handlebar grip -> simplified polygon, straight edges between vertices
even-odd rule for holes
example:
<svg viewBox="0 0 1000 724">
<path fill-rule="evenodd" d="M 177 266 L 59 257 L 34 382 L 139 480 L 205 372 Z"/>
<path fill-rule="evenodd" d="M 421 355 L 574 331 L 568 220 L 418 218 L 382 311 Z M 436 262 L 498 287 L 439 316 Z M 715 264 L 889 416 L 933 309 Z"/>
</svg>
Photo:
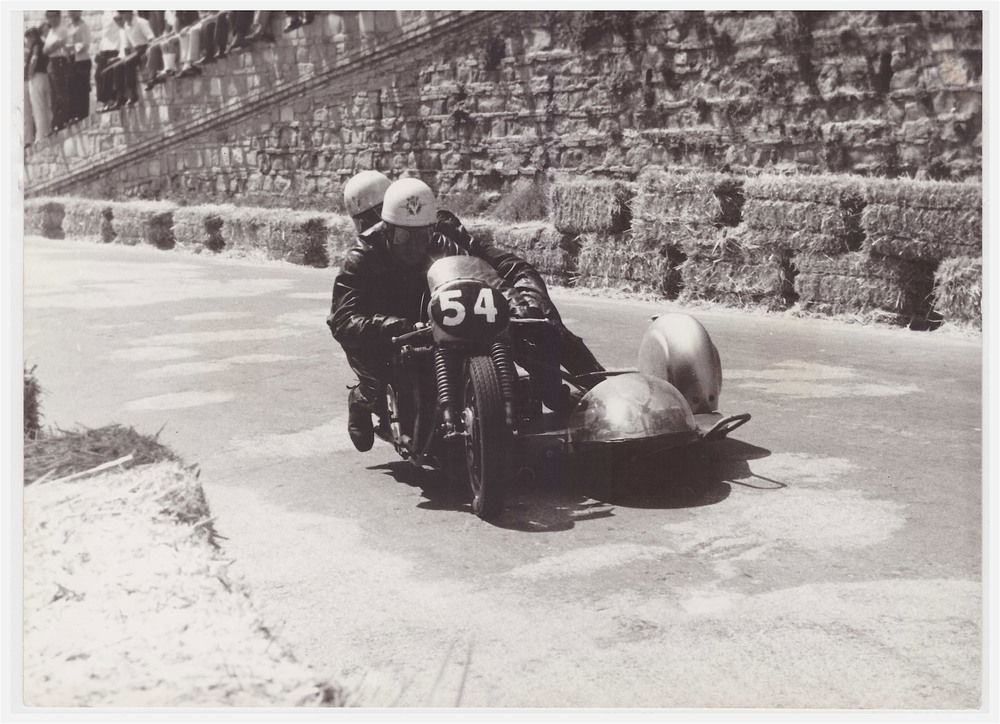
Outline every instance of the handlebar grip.
<svg viewBox="0 0 1000 724">
<path fill-rule="evenodd" d="M 394 346 L 430 332 L 430 327 L 423 327 L 401 335 L 392 337 L 391 341 Z"/>
</svg>

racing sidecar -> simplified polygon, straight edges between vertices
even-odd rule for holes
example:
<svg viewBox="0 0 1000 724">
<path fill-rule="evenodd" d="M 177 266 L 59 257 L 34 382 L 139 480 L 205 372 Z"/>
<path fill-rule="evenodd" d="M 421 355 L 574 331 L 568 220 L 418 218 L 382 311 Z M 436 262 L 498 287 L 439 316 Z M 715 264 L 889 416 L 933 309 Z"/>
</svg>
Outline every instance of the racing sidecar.
<svg viewBox="0 0 1000 724">
<path fill-rule="evenodd" d="M 751 419 L 748 413 L 724 416 L 718 411 L 722 382 L 720 356 L 707 331 L 696 319 L 682 312 L 655 316 L 642 337 L 636 369 L 612 370 L 577 376 L 562 372 L 563 379 L 574 388 L 575 403 L 565 415 L 539 412 L 522 421 L 517 438 L 523 455 L 541 452 L 548 455 L 611 452 L 642 456 L 702 442 L 721 439 Z M 540 320 L 516 320 L 520 324 L 545 324 Z"/>
</svg>

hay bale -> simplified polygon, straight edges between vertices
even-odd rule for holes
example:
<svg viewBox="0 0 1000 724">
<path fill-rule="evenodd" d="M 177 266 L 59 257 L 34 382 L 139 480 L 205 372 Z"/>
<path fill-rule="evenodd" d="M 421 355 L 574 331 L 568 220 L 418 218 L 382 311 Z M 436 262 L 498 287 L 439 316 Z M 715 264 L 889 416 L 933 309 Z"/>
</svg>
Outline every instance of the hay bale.
<svg viewBox="0 0 1000 724">
<path fill-rule="evenodd" d="M 981 303 L 982 297 L 982 259 L 978 257 L 953 257 L 941 262 L 934 275 L 933 304 L 935 311 L 942 315 L 946 321 L 972 325 L 981 329 L 982 323 Z"/>
<path fill-rule="evenodd" d="M 496 205 L 489 212 L 489 216 L 500 221 L 515 223 L 522 223 L 532 221 L 543 221 L 549 217 L 549 204 L 550 190 L 547 184 L 527 179 L 519 179 L 512 184 L 510 190 L 502 194 Z"/>
<path fill-rule="evenodd" d="M 220 207 L 219 215 L 225 224 L 227 241 L 231 248 L 246 251 L 254 250 L 265 253 L 268 258 L 317 267 L 329 266 L 329 253 L 327 249 L 329 230 L 327 225 L 329 214 L 274 208 L 240 207 Z"/>
<path fill-rule="evenodd" d="M 581 286 L 621 289 L 627 291 L 663 294 L 671 298 L 676 297 L 680 278 L 676 267 L 684 258 L 678 256 L 674 247 L 663 245 L 657 249 L 650 249 L 637 242 L 630 233 L 616 235 L 588 234 L 581 235 L 577 266 L 576 285 Z"/>
<path fill-rule="evenodd" d="M 906 179 L 870 179 L 865 182 L 865 199 L 868 204 L 892 205 L 910 208 L 966 211 L 982 208 L 982 188 L 980 183 L 973 183 L 942 181 L 929 181 Z"/>
<path fill-rule="evenodd" d="M 472 236 L 502 250 L 511 252 L 521 257 L 548 279 L 561 283 L 568 282 L 575 269 L 577 242 L 574 236 L 559 232 L 554 226 L 541 222 L 514 224 L 507 224 L 486 218 L 468 220 L 463 224 Z"/>
<path fill-rule="evenodd" d="M 327 247 L 328 230 L 325 217 L 321 215 L 308 217 L 294 226 L 288 236 L 284 259 L 292 263 L 320 268 L 329 267 L 329 259 Z"/>
<path fill-rule="evenodd" d="M 926 265 L 914 262 L 861 252 L 853 252 L 839 257 L 804 257 L 797 260 L 798 274 L 795 279 L 795 290 L 803 307 L 826 313 L 863 313 L 877 311 L 896 315 L 902 319 L 927 316 L 932 288 L 931 272 Z"/>
<path fill-rule="evenodd" d="M 34 198 L 24 200 L 24 230 L 25 234 L 37 233 L 46 238 L 61 239 L 65 237 L 62 225 L 65 214 L 65 209 L 61 200 L 48 198 Z"/>
<path fill-rule="evenodd" d="M 793 175 L 763 174 L 746 178 L 743 189 L 748 201 L 752 199 L 795 202 L 809 202 L 838 207 L 845 198 L 855 197 L 867 199 L 866 190 L 869 184 L 868 180 L 858 176 L 841 174 Z"/>
<path fill-rule="evenodd" d="M 327 243 L 327 255 L 329 260 L 339 260 L 357 241 L 357 232 L 353 220 L 345 214 L 327 214 L 326 221 L 328 230 Z"/>
<path fill-rule="evenodd" d="M 577 234 L 594 232 L 607 233 L 623 232 L 630 227 L 631 213 L 629 202 L 633 194 L 633 189 L 630 184 L 621 181 L 581 180 L 553 183 L 549 188 L 548 205 L 553 226 L 562 233 Z"/>
<path fill-rule="evenodd" d="M 793 294 L 790 255 L 781 249 L 744 245 L 746 239 L 737 234 L 722 238 L 718 246 L 711 248 L 704 246 L 693 250 L 679 267 L 683 285 L 679 299 L 683 301 L 713 301 L 735 306 L 774 309 L 785 309 L 790 305 Z"/>
<path fill-rule="evenodd" d="M 225 248 L 225 240 L 223 232 L 224 220 L 220 213 L 220 207 L 212 205 L 197 205 L 193 206 L 182 206 L 173 211 L 173 232 L 177 243 L 185 245 L 202 246 L 214 252 L 218 252 Z"/>
<path fill-rule="evenodd" d="M 98 237 L 105 238 L 101 228 L 105 225 L 104 211 L 110 208 L 108 201 L 80 198 L 63 198 L 62 201 L 66 215 L 63 220 L 63 229 L 67 237 L 78 239 L 94 238 Z"/>
<path fill-rule="evenodd" d="M 980 207 L 937 209 L 884 204 L 869 204 L 862 213 L 862 224 L 870 250 L 880 254 L 905 259 L 935 261 L 956 257 L 980 256 L 982 248 L 982 216 Z"/>
<path fill-rule="evenodd" d="M 173 212 L 177 207 L 172 203 L 155 201 L 131 201 L 127 202 L 104 202 L 112 209 L 114 231 L 117 235 L 116 242 L 131 245 L 147 243 L 162 249 L 171 249 L 175 244 L 173 232 Z"/>
</svg>

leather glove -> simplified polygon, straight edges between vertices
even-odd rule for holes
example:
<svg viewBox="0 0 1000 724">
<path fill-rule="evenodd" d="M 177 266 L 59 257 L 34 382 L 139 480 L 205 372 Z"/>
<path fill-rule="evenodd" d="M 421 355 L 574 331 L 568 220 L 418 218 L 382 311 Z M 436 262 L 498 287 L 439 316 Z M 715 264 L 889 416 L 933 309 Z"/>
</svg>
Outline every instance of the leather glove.
<svg viewBox="0 0 1000 724">
<path fill-rule="evenodd" d="M 393 337 L 397 337 L 412 331 L 416 328 L 413 322 L 404 318 L 394 317 L 386 317 L 380 326 L 380 332 L 383 339 L 387 342 L 391 342 Z"/>
<path fill-rule="evenodd" d="M 437 213 L 437 219 L 435 227 L 435 231 L 443 236 L 450 241 L 458 243 L 467 243 L 471 237 L 457 216 L 448 210 L 440 209 Z"/>
</svg>

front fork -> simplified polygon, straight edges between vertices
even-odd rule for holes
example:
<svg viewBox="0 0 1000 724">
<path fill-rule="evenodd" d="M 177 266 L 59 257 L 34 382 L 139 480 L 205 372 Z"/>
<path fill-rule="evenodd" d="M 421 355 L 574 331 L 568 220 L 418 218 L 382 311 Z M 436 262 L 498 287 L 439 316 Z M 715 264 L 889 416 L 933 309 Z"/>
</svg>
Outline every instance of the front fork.
<svg viewBox="0 0 1000 724">
<path fill-rule="evenodd" d="M 457 409 L 457 404 L 461 397 L 459 393 L 462 377 L 462 371 L 459 364 L 465 355 L 454 350 L 438 346 L 434 353 L 434 369 L 443 438 L 447 440 L 466 435 L 459 423 L 462 419 Z M 504 404 L 506 423 L 513 429 L 515 423 L 514 402 L 515 374 L 508 344 L 503 340 L 495 340 L 490 347 L 489 354 L 498 375 Z"/>
</svg>

